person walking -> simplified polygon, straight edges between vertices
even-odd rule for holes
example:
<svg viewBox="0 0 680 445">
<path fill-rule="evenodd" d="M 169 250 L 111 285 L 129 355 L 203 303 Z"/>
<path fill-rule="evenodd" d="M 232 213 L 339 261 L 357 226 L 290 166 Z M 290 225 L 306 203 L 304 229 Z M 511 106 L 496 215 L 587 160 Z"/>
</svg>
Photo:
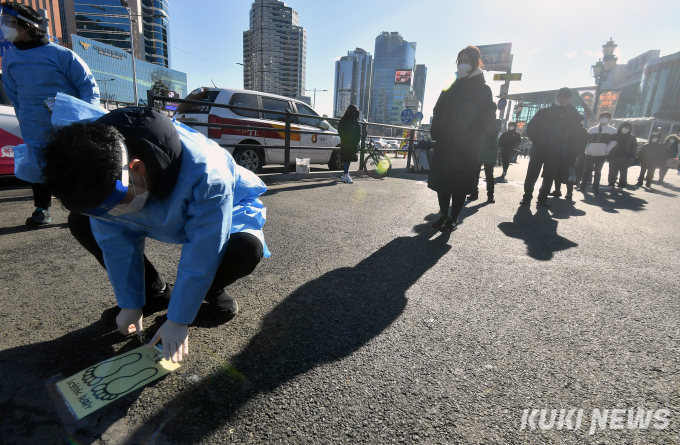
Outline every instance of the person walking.
<svg viewBox="0 0 680 445">
<path fill-rule="evenodd" d="M 451 86 L 442 92 L 434 108 L 431 136 L 436 141 L 431 169 L 428 178 L 428 187 L 437 192 L 441 215 L 431 227 L 445 231 L 452 231 L 457 228 L 459 215 L 465 203 L 466 195 L 473 193 L 477 189 L 479 174 L 479 151 L 482 135 L 494 118 L 488 114 L 493 105 L 492 94 L 482 72 L 483 65 L 479 48 L 470 45 L 459 52 L 457 58 L 457 78 Z"/>
<path fill-rule="evenodd" d="M 42 17 L 31 7 L 18 3 L 4 2 L 0 4 L 0 28 L 5 40 L 14 44 L 2 57 L 2 79 L 6 93 L 15 110 L 25 147 L 19 146 L 15 149 L 15 176 L 32 184 L 35 210 L 25 223 L 34 226 L 51 223 L 51 192 L 40 178 L 39 159 L 44 132 L 51 127 L 51 113 L 50 108 L 57 93 L 61 92 L 81 99 L 94 105 L 99 105 L 99 89 L 91 72 L 83 60 L 69 49 L 50 42 L 45 32 L 39 28 L 43 21 Z"/>
<path fill-rule="evenodd" d="M 478 177 L 483 167 L 486 179 L 487 199 L 487 203 L 495 203 L 494 192 L 494 169 L 498 148 L 498 134 L 502 127 L 502 119 L 494 119 L 491 124 L 484 132 L 481 139 L 479 154 L 479 168 Z M 468 197 L 468 201 L 473 201 L 479 199 L 479 184 L 478 182 L 475 192 Z M 492 107 L 489 114 L 494 118 L 496 110 L 496 105 L 492 103 Z"/>
<path fill-rule="evenodd" d="M 636 156 L 637 148 L 637 139 L 632 133 L 632 124 L 629 122 L 624 122 L 618 129 L 616 146 L 612 149 L 608 156 L 609 161 L 608 190 L 614 190 L 618 176 L 618 187 L 622 188 L 627 186 L 627 174 L 629 166 L 633 164 Z"/>
<path fill-rule="evenodd" d="M 520 136 L 516 129 L 517 125 L 516 122 L 509 122 L 507 131 L 502 133 L 497 142 L 502 154 L 502 160 L 503 172 L 501 176 L 502 178 L 506 177 L 509 166 L 512 156 L 516 149 L 518 149 L 522 141 Z"/>
<path fill-rule="evenodd" d="M 680 136 L 677 134 L 670 134 L 666 139 L 666 143 L 669 144 L 668 149 L 672 159 L 678 159 L 680 156 Z M 680 175 L 680 163 L 677 169 L 678 175 Z"/>
<path fill-rule="evenodd" d="M 555 178 L 555 189 L 550 195 L 557 198 L 562 197 L 561 188 L 563 182 L 566 186 L 566 194 L 565 199 L 569 201 L 573 201 L 573 189 L 578 177 L 576 173 L 576 163 L 579 156 L 583 155 L 588 142 L 588 135 L 586 130 L 582 127 L 575 127 L 572 134 L 570 136 L 565 155 L 560 161 Z"/>
<path fill-rule="evenodd" d="M 667 148 L 666 153 L 666 157 L 660 166 L 659 171 L 659 183 L 663 185 L 665 176 L 669 168 L 667 165 L 667 161 L 674 159 L 678 156 L 678 142 L 680 139 L 677 135 L 671 134 L 665 139 L 665 143 Z"/>
<path fill-rule="evenodd" d="M 351 184 L 354 183 L 349 174 L 349 169 L 351 162 L 357 161 L 357 155 L 359 151 L 361 139 L 361 127 L 358 121 L 360 113 L 356 105 L 350 104 L 346 110 L 338 125 L 338 133 L 341 139 L 340 148 L 341 146 L 340 154 L 341 160 L 344 165 L 344 170 L 340 181 Z"/>
<path fill-rule="evenodd" d="M 571 136 L 582 128 L 582 117 L 571 103 L 571 89 L 564 87 L 558 90 L 553 104 L 547 108 L 540 109 L 527 125 L 527 134 L 532 142 L 529 165 L 527 170 L 524 187 L 524 195 L 520 205 L 530 205 L 532 200 L 534 187 L 539 175 L 543 169 L 543 182 L 539 191 L 537 202 L 539 206 L 548 207 L 547 198 L 554 179 L 558 171 L 560 163 L 565 156 Z"/>
<path fill-rule="evenodd" d="M 659 134 L 655 132 L 651 136 L 650 141 L 642 147 L 639 154 L 639 158 L 641 166 L 640 176 L 636 185 L 638 187 L 642 187 L 644 179 L 646 187 L 651 188 L 655 171 L 662 163 L 666 161 L 668 151 L 665 145 L 659 141 Z"/>
<path fill-rule="evenodd" d="M 613 126 L 608 125 L 611 119 L 611 114 L 607 112 L 602 112 L 599 117 L 599 125 L 593 127 L 588 130 L 588 143 L 585 153 L 585 164 L 579 191 L 586 194 L 586 188 L 589 180 L 594 171 L 592 187 L 594 195 L 599 193 L 599 187 L 601 176 L 601 171 L 607 156 L 617 144 L 617 130 Z"/>
</svg>

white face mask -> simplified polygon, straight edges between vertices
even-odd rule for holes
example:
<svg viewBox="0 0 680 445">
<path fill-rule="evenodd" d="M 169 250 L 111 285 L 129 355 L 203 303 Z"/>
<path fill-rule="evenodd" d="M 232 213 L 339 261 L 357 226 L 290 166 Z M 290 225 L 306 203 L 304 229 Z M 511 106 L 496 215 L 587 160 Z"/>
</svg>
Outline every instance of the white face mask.
<svg viewBox="0 0 680 445">
<path fill-rule="evenodd" d="M 628 128 L 622 128 L 621 131 L 623 134 L 628 134 L 630 131 L 630 129 Z"/>
<path fill-rule="evenodd" d="M 462 63 L 458 65 L 457 70 L 457 74 L 459 78 L 468 76 L 471 72 L 472 70 L 472 66 L 468 64 L 464 63 Z"/>
<path fill-rule="evenodd" d="M 658 140 L 658 138 L 652 138 L 651 141 L 653 142 L 657 142 Z"/>
<path fill-rule="evenodd" d="M 114 217 L 135 212 L 141 210 L 144 206 L 148 197 L 149 192 L 146 185 L 145 178 L 143 177 L 145 188 L 145 192 L 137 195 L 135 185 L 133 183 L 132 187 L 135 195 L 131 202 L 126 204 L 120 203 L 110 210 L 109 215 L 114 216 Z"/>
<path fill-rule="evenodd" d="M 605 124 L 607 124 L 609 122 L 609 118 L 600 118 L 600 123 Z"/>
<path fill-rule="evenodd" d="M 510 126 L 507 128 L 511 131 L 515 130 L 515 127 L 514 126 Z"/>
<path fill-rule="evenodd" d="M 19 34 L 16 28 L 11 28 L 5 25 L 0 25 L 0 31 L 4 35 L 4 39 L 10 42 L 11 43 L 13 43 L 16 38 Z"/>
<path fill-rule="evenodd" d="M 559 107 L 561 106 L 561 105 L 558 99 L 555 99 L 554 104 L 555 105 Z"/>
</svg>

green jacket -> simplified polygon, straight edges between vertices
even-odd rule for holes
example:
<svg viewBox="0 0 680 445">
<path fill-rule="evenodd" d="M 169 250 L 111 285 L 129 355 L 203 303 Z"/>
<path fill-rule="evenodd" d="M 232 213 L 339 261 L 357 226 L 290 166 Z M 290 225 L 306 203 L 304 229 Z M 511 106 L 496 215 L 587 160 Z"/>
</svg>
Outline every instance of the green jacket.
<svg viewBox="0 0 680 445">
<path fill-rule="evenodd" d="M 479 153 L 479 163 L 496 163 L 498 156 L 498 136 L 502 126 L 502 119 L 495 119 L 482 135 Z"/>
</svg>

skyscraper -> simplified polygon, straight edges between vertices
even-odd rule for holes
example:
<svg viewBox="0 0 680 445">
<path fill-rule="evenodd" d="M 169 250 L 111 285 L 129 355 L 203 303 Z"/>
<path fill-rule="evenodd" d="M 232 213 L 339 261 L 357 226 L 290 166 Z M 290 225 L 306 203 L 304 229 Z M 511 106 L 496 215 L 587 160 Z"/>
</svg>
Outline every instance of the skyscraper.
<svg viewBox="0 0 680 445">
<path fill-rule="evenodd" d="M 416 98 L 417 98 L 421 105 L 421 112 L 424 101 L 425 90 L 427 73 L 427 69 L 424 64 L 416 65 L 414 76 L 413 88 L 416 94 Z"/>
<path fill-rule="evenodd" d="M 369 114 L 373 62 L 371 54 L 360 48 L 357 48 L 353 51 L 348 51 L 348 55 L 342 57 L 336 62 L 334 94 L 334 100 L 333 117 L 342 116 L 349 105 L 352 104 L 356 105 L 361 113 L 360 119 L 367 118 Z"/>
<path fill-rule="evenodd" d="M 131 36 L 135 41 L 135 58 L 166 67 L 170 67 L 171 63 L 169 44 L 169 0 L 131 0 L 127 1 L 134 19 L 131 30 L 129 17 L 126 9 L 119 0 L 59 0 L 60 21 L 65 43 L 71 43 L 69 36 L 73 34 L 117 47 L 131 53 Z"/>
<path fill-rule="evenodd" d="M 243 32 L 244 89 L 266 92 L 296 98 L 305 94 L 306 67 L 306 30 L 299 26 L 299 17 L 296 11 L 279 0 L 255 0 L 252 5 L 250 12 L 250 30 Z"/>
<path fill-rule="evenodd" d="M 399 118 L 401 111 L 393 108 L 393 100 L 396 70 L 415 70 L 415 62 L 416 42 L 406 42 L 398 32 L 383 32 L 376 37 L 375 44 L 370 114 L 370 121 L 387 124 L 394 122 L 400 123 Z"/>
</svg>

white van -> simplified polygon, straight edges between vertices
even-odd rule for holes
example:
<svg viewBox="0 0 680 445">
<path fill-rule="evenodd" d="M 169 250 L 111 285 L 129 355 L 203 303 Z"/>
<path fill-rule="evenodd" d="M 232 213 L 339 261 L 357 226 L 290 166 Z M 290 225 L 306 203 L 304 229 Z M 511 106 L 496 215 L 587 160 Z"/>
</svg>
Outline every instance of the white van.
<svg viewBox="0 0 680 445">
<path fill-rule="evenodd" d="M 269 164 L 283 165 L 285 151 L 281 149 L 262 149 L 250 147 L 226 147 L 225 144 L 246 145 L 285 145 L 285 111 L 315 116 L 320 116 L 313 109 L 303 102 L 282 96 L 247 90 L 211 88 L 202 87 L 191 92 L 185 99 L 205 102 L 205 105 L 189 104 L 180 103 L 174 115 L 177 120 L 189 126 L 196 122 L 224 124 L 271 128 L 276 130 L 270 131 L 197 126 L 192 127 L 224 147 L 232 154 L 238 164 L 252 171 L 260 171 L 263 166 Z M 311 118 L 292 116 L 291 130 L 313 131 L 315 134 L 305 134 L 291 133 L 290 154 L 290 163 L 295 166 L 296 158 L 309 158 L 311 164 L 328 164 L 330 170 L 339 170 L 343 168 L 339 152 L 340 139 L 337 132 L 322 118 Z M 275 113 L 239 110 L 212 106 L 213 103 L 234 105 L 278 111 L 283 113 Z M 325 147 L 337 148 L 330 151 Z M 319 149 L 298 147 L 319 147 Z"/>
</svg>

